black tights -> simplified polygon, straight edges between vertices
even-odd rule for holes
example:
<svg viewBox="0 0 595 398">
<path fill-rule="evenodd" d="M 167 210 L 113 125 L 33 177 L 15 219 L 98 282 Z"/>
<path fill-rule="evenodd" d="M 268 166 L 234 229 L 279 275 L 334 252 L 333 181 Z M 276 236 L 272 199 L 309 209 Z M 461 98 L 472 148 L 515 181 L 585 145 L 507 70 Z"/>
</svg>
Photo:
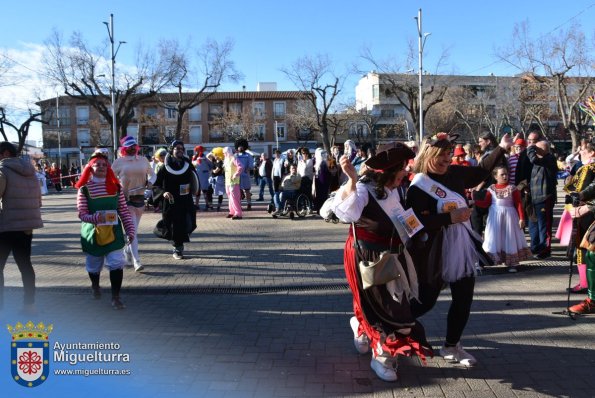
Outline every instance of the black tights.
<svg viewBox="0 0 595 398">
<path fill-rule="evenodd" d="M 119 298 L 121 288 L 123 279 L 123 269 L 117 269 L 115 270 L 111 270 L 110 273 L 111 292 L 113 298 Z M 100 273 L 93 273 L 89 272 L 88 274 L 92 283 L 92 288 L 99 289 L 100 277 Z"/>
<path fill-rule="evenodd" d="M 452 299 L 448 313 L 447 320 L 446 343 L 449 345 L 454 345 L 459 342 L 469 318 L 474 291 L 475 278 L 472 275 L 450 284 Z M 417 318 L 423 315 L 433 308 L 439 296 L 442 287 L 440 284 L 434 285 L 424 284 L 422 281 L 419 286 L 419 296 L 421 303 L 415 300 L 412 301 L 411 306 L 413 316 Z"/>
<path fill-rule="evenodd" d="M 24 304 L 33 304 L 35 300 L 35 273 L 31 261 L 31 252 L 32 234 L 21 231 L 0 232 L 0 308 L 3 303 L 4 279 L 4 270 L 9 254 L 12 252 L 14 259 L 21 274 L 24 290 Z"/>
</svg>

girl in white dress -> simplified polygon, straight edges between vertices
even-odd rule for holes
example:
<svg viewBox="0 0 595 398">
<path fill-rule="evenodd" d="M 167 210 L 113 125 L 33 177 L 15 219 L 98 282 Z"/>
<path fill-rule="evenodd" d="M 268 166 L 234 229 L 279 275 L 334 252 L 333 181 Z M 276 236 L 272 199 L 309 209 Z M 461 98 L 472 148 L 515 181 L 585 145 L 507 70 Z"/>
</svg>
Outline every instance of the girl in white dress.
<svg viewBox="0 0 595 398">
<path fill-rule="evenodd" d="M 497 183 L 489 187 L 484 200 L 476 201 L 476 205 L 482 207 L 489 207 L 489 213 L 484 235 L 483 250 L 493 259 L 496 264 L 503 263 L 508 266 L 508 272 L 516 272 L 520 261 L 530 258 L 531 253 L 526 242 L 523 230 L 525 223 L 525 218 L 521 202 L 520 193 L 514 185 L 508 183 L 508 171 L 506 167 L 500 166 L 493 169 L 493 175 Z"/>
</svg>

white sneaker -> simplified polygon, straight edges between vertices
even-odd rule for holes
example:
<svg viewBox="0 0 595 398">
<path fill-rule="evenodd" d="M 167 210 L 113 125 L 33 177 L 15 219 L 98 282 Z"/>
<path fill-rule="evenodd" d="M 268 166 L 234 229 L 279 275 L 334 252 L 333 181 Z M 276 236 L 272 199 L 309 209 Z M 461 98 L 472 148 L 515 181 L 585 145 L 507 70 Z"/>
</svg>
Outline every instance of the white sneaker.
<svg viewBox="0 0 595 398">
<path fill-rule="evenodd" d="M 173 254 L 173 258 L 177 260 L 182 260 L 184 258 L 182 252 L 175 251 Z"/>
<path fill-rule="evenodd" d="M 369 340 L 367 336 L 363 333 L 358 336 L 359 323 L 356 317 L 354 315 L 350 320 L 350 325 L 352 329 L 354 336 L 354 345 L 359 354 L 363 354 L 367 353 L 370 349 L 369 344 Z"/>
<path fill-rule="evenodd" d="M 440 354 L 444 359 L 448 360 L 452 360 L 466 366 L 472 366 L 476 364 L 477 360 L 470 354 L 464 350 L 459 342 L 455 347 L 449 347 L 443 346 L 440 350 Z"/>
<path fill-rule="evenodd" d="M 397 368 L 389 367 L 385 366 L 379 361 L 373 357 L 371 361 L 371 368 L 381 380 L 389 382 L 393 382 L 398 380 L 397 372 Z"/>
<path fill-rule="evenodd" d="M 134 268 L 135 272 L 139 272 L 143 270 L 144 270 L 144 266 L 140 263 L 139 262 L 135 262 L 134 264 Z"/>
</svg>

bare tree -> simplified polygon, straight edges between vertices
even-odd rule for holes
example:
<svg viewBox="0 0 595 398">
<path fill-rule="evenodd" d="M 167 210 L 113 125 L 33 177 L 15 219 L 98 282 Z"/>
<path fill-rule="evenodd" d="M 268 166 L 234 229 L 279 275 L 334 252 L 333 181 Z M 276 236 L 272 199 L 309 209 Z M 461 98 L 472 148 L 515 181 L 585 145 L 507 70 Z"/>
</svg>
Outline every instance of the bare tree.
<svg viewBox="0 0 595 398">
<path fill-rule="evenodd" d="M 548 88 L 551 99 L 557 110 L 557 116 L 561 122 L 564 129 L 570 133 L 573 148 L 577 147 L 580 136 L 578 103 L 583 100 L 593 87 L 595 80 L 594 76 L 595 59 L 593 55 L 593 39 L 587 40 L 579 24 L 574 24 L 566 30 L 558 30 L 535 39 L 530 36 L 529 25 L 526 21 L 515 26 L 509 47 L 498 50 L 498 58 L 514 66 L 521 72 L 527 72 L 543 78 L 543 84 Z"/>
<path fill-rule="evenodd" d="M 315 139 L 315 135 L 319 132 L 319 128 L 316 115 L 317 111 L 311 101 L 297 100 L 294 109 L 286 113 L 286 117 L 290 125 L 295 128 L 295 136 L 299 147 L 303 143 L 307 143 Z M 330 116 L 328 121 L 330 140 L 330 146 L 334 142 L 334 138 L 336 135 L 336 129 L 333 129 L 334 126 Z"/>
<path fill-rule="evenodd" d="M 386 60 L 381 60 L 374 56 L 369 48 L 364 49 L 360 57 L 372 65 L 381 78 L 381 86 L 385 91 L 379 95 L 394 98 L 409 114 L 416 129 L 416 142 L 420 140 L 419 101 L 419 88 L 417 76 L 405 73 L 399 73 L 399 71 L 412 71 L 415 49 L 410 41 L 405 59 L 399 60 L 392 59 Z M 445 49 L 439 57 L 433 74 L 427 74 L 424 70 L 423 111 L 424 121 L 430 109 L 443 101 L 449 86 L 446 76 L 437 75 L 448 57 L 448 53 Z"/>
<path fill-rule="evenodd" d="M 251 109 L 247 109 L 243 108 L 240 112 L 229 110 L 213 120 L 213 124 L 217 126 L 218 130 L 222 132 L 225 140 L 234 141 L 238 138 L 244 138 L 248 141 L 252 141 L 264 139 L 257 127 L 262 124 L 262 120 L 257 120 Z"/>
<path fill-rule="evenodd" d="M 175 101 L 171 101 L 159 94 L 159 100 L 162 106 L 176 111 L 176 125 L 175 136 L 178 140 L 182 135 L 183 122 L 185 113 L 193 107 L 198 106 L 213 94 L 225 81 L 236 82 L 241 78 L 241 74 L 235 69 L 235 64 L 230 58 L 234 45 L 230 38 L 221 43 L 208 39 L 202 47 L 195 51 L 182 48 L 177 40 L 164 41 L 160 45 L 164 53 L 169 55 L 165 58 L 170 59 L 175 71 L 172 76 L 170 85 L 176 89 Z M 197 90 L 192 92 L 184 92 L 190 90 Z"/>
<path fill-rule="evenodd" d="M 325 151 L 330 151 L 329 126 L 329 115 L 333 113 L 333 105 L 338 96 L 341 92 L 345 80 L 345 76 L 337 76 L 332 70 L 332 64 L 328 55 L 320 55 L 313 56 L 306 56 L 298 59 L 288 67 L 280 69 L 294 84 L 298 89 L 312 93 L 307 99 L 310 102 L 315 113 L 316 126 L 322 140 Z"/>
<path fill-rule="evenodd" d="M 14 79 L 7 79 L 5 74 L 9 73 L 14 65 L 14 61 L 10 58 L 2 51 L 0 54 L 0 87 L 14 85 Z"/>
<path fill-rule="evenodd" d="M 102 128 L 102 123 L 97 119 L 90 119 L 89 122 L 89 129 L 90 141 L 91 145 L 103 147 L 107 147 L 111 146 L 112 142 L 112 136 L 109 129 Z"/>
<path fill-rule="evenodd" d="M 0 132 L 4 140 L 4 141 L 8 141 L 8 133 L 6 130 L 7 127 L 11 128 L 17 135 L 18 143 L 17 151 L 21 152 L 27 138 L 29 130 L 31 123 L 35 122 L 46 123 L 42 119 L 43 112 L 32 113 L 34 112 L 29 111 L 29 117 L 19 126 L 9 121 L 6 116 L 5 109 L 2 107 L 0 107 Z"/>
<path fill-rule="evenodd" d="M 110 88 L 115 90 L 115 98 L 117 106 L 115 112 L 116 123 L 119 130 L 119 136 L 125 136 L 127 132 L 127 127 L 134 116 L 134 108 L 146 99 L 154 96 L 169 82 L 177 71 L 171 52 L 162 47 L 156 51 L 149 49 L 145 50 L 139 47 L 136 57 L 136 65 L 132 68 L 121 68 L 118 73 L 118 79 L 115 87 L 111 88 L 106 78 L 110 73 L 110 66 L 111 56 L 107 56 L 108 42 L 102 48 L 95 50 L 91 49 L 80 33 L 75 31 L 66 47 L 59 32 L 54 31 L 51 37 L 46 41 L 45 74 L 64 89 L 65 94 L 71 97 L 83 100 L 96 110 L 109 124 L 111 130 L 113 123 L 111 111 Z"/>
<path fill-rule="evenodd" d="M 521 78 L 521 93 L 520 98 L 522 113 L 522 132 L 526 133 L 529 126 L 537 124 L 547 138 L 549 132 L 548 125 L 550 120 L 556 119 L 555 111 L 553 113 L 550 105 L 552 101 L 549 84 L 545 78 L 529 73 L 525 73 Z"/>
</svg>

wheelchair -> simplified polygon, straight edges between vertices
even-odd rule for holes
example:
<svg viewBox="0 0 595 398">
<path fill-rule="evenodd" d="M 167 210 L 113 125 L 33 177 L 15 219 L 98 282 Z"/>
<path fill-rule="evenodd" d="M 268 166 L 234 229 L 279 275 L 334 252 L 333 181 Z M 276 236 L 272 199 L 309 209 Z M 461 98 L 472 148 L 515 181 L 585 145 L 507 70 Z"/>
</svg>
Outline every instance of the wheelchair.
<svg viewBox="0 0 595 398">
<path fill-rule="evenodd" d="M 307 195 L 299 191 L 295 197 L 285 200 L 285 205 L 281 211 L 277 213 L 273 212 L 272 217 L 276 219 L 280 216 L 289 216 L 290 219 L 294 219 L 296 214 L 299 218 L 303 218 L 311 212 L 311 203 Z"/>
</svg>

